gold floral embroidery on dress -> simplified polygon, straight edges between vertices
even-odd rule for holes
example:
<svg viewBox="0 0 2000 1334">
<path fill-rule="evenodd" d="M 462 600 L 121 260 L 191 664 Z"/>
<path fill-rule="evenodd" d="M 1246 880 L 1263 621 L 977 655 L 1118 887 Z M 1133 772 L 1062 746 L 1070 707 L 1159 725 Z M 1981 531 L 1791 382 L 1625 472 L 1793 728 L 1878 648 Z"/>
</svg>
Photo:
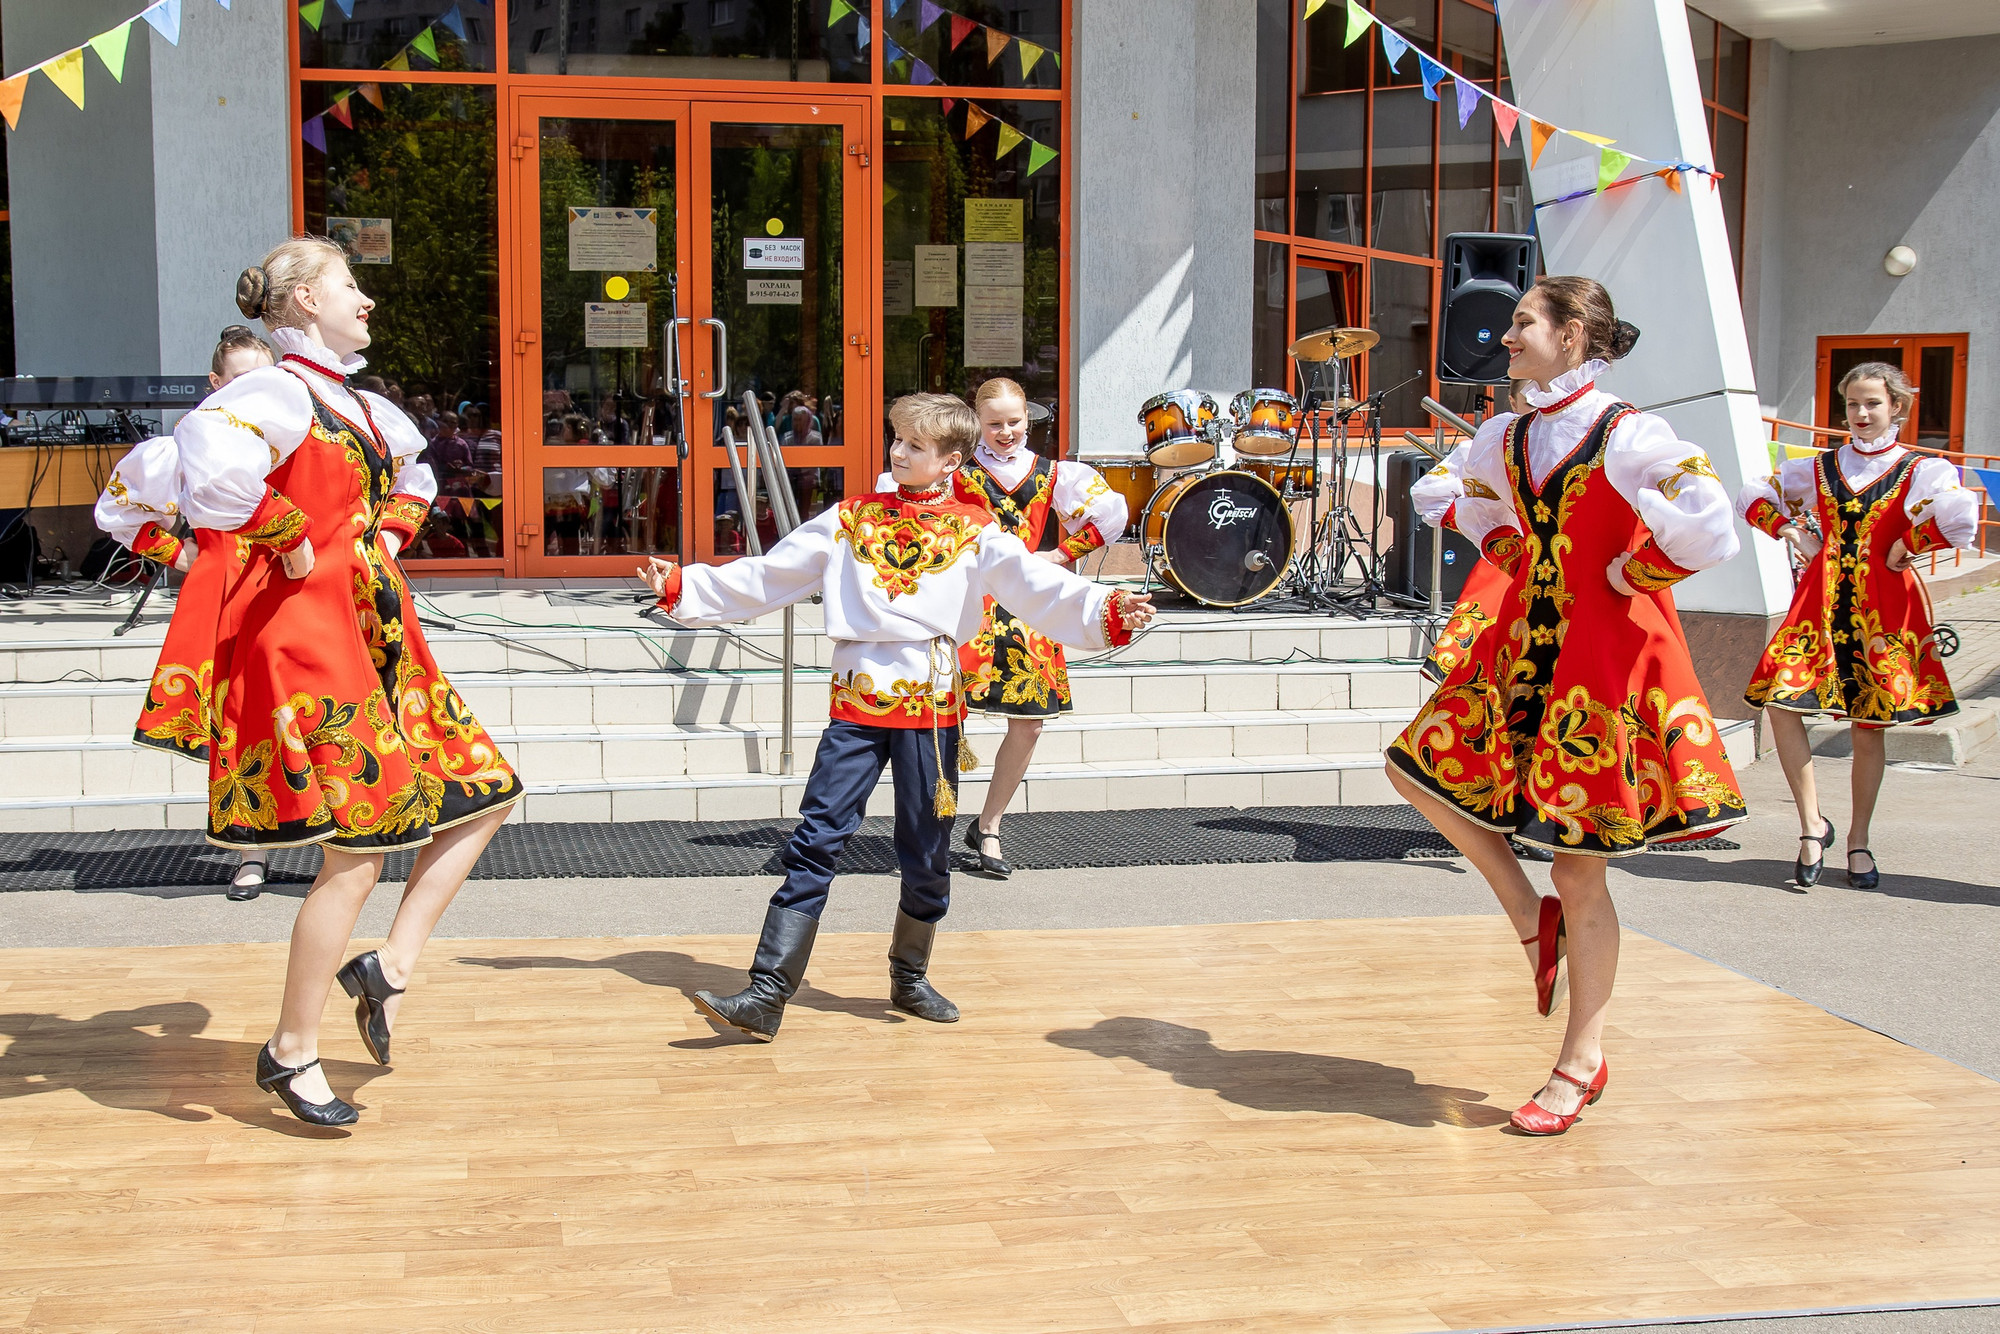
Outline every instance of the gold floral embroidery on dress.
<svg viewBox="0 0 2000 1334">
<path fill-rule="evenodd" d="M 1641 592 L 1654 592 L 1668 589 L 1689 576 L 1691 572 L 1682 570 L 1672 564 L 1657 547 L 1650 539 L 1629 557 L 1621 569 L 1628 585 Z"/>
<path fill-rule="evenodd" d="M 180 539 L 165 531 L 149 521 L 135 536 L 131 549 L 134 554 L 146 558 L 152 559 L 161 564 L 171 564 L 177 559 L 183 544 Z"/>
<path fill-rule="evenodd" d="M 1683 479 L 1705 477 L 1720 482 L 1711 462 L 1705 455 L 1699 454 L 1682 460 L 1676 465 L 1674 471 L 1660 480 L 1656 488 L 1665 499 L 1671 502 L 1677 500 L 1683 488 Z"/>
<path fill-rule="evenodd" d="M 146 729 L 141 734 L 146 740 L 185 754 L 192 754 L 207 748 L 211 729 L 213 661 L 192 668 L 178 664 L 161 663 L 157 666 L 150 685 L 142 718 L 162 712 L 175 700 L 184 700 L 183 706 L 170 716 Z"/>
<path fill-rule="evenodd" d="M 274 831 L 277 827 L 277 806 L 269 785 L 275 749 L 272 742 L 264 741 L 251 746 L 236 758 L 236 767 L 231 770 L 227 756 L 231 746 L 223 747 L 218 775 L 210 781 L 210 830 L 218 834 L 232 827 Z"/>
<path fill-rule="evenodd" d="M 296 546 L 309 527 L 309 519 L 304 512 L 286 502 L 288 508 L 254 528 L 237 534 L 244 542 L 267 545 L 284 551 Z"/>
<path fill-rule="evenodd" d="M 421 530 L 429 515 L 429 504 L 420 498 L 405 493 L 391 497 L 382 508 L 377 520 L 378 528 L 394 530 L 405 527 L 412 535 Z"/>
<path fill-rule="evenodd" d="M 850 543 L 856 557 L 871 566 L 874 583 L 891 598 L 917 591 L 922 576 L 948 570 L 966 555 L 977 551 L 979 527 L 955 512 L 907 512 L 878 500 L 866 498 L 842 504 L 838 537 Z"/>
<path fill-rule="evenodd" d="M 836 713 L 845 711 L 878 718 L 900 717 L 916 720 L 927 718 L 932 711 L 941 716 L 955 715 L 960 708 L 956 688 L 950 688 L 933 693 L 930 681 L 895 680 L 886 694 L 878 692 L 872 676 L 864 672 L 851 672 L 845 676 L 834 675 L 831 681 L 831 706 Z"/>
<path fill-rule="evenodd" d="M 237 416 L 224 407 L 216 406 L 208 406 L 195 409 L 196 413 L 212 413 L 220 416 L 230 426 L 249 433 L 260 439 L 266 439 L 265 433 L 258 425 Z"/>
<path fill-rule="evenodd" d="M 143 512 L 171 516 L 178 515 L 179 511 L 176 502 L 168 501 L 162 509 L 131 498 L 129 488 L 115 470 L 106 487 L 106 493 L 112 496 L 115 505 L 121 508 L 135 509 Z"/>
<path fill-rule="evenodd" d="M 1081 518 L 1085 515 L 1091 502 L 1111 493 L 1111 489 L 1104 479 L 1093 471 L 1093 475 L 1085 487 L 1082 494 L 1074 508 L 1067 513 L 1066 517 L 1073 519 Z"/>
<path fill-rule="evenodd" d="M 1463 491 L 1466 496 L 1482 499 L 1497 501 L 1502 498 L 1486 483 L 1475 477 L 1464 477 L 1463 482 Z M 1441 464 L 1437 471 L 1444 471 Z"/>
</svg>

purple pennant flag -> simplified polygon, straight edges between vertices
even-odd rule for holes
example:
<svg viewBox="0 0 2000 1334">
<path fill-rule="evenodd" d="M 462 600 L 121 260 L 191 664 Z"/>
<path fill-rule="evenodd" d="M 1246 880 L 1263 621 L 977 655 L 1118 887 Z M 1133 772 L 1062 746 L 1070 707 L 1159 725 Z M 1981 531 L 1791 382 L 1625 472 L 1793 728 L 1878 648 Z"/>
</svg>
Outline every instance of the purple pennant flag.
<svg viewBox="0 0 2000 1334">
<path fill-rule="evenodd" d="M 1427 99 L 1435 102 L 1440 100 L 1438 86 L 1448 72 L 1446 68 L 1421 52 L 1417 53 L 1424 94 Z"/>
<path fill-rule="evenodd" d="M 920 0 L 918 23 L 918 29 L 920 33 L 925 31 L 942 17 L 945 11 L 931 0 Z"/>
<path fill-rule="evenodd" d="M 1378 27 L 1381 33 L 1383 48 L 1391 70 L 1395 70 L 1404 53 L 1409 49 L 1409 44 L 1392 28 L 1386 23 L 1378 21 Z"/>
<path fill-rule="evenodd" d="M 451 30 L 461 42 L 467 40 L 467 32 L 460 5 L 456 3 L 436 21 Z"/>
<path fill-rule="evenodd" d="M 1455 77 L 1454 81 L 1457 100 L 1458 120 L 1461 130 L 1466 127 L 1482 96 L 1481 91 L 1474 85 L 1464 79 Z"/>
<path fill-rule="evenodd" d="M 914 60 L 909 82 L 914 85 L 927 85 L 935 81 L 934 71 L 920 58 Z"/>
<path fill-rule="evenodd" d="M 326 153 L 326 142 L 324 129 L 321 117 L 315 116 L 304 121 L 302 125 L 302 138 L 322 154 Z"/>
</svg>

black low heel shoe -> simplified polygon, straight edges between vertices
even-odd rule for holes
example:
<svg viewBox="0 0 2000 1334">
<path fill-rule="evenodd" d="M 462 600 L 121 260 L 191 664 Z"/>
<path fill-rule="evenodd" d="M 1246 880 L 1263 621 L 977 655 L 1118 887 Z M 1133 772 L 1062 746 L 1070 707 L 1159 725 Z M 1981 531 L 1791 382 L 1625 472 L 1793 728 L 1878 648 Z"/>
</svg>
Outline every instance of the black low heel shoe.
<svg viewBox="0 0 2000 1334">
<path fill-rule="evenodd" d="M 1850 864 L 1847 874 L 1849 887 L 1862 890 L 1871 890 L 1877 888 L 1880 882 L 1879 863 L 1872 865 L 1869 870 L 1858 872 L 1851 868 L 1851 861 L 1854 855 L 1867 855 L 1872 863 L 1876 862 L 1871 851 L 1864 849 L 1851 849 L 1847 854 Z"/>
<path fill-rule="evenodd" d="M 381 968 L 378 951 L 369 951 L 351 960 L 336 974 L 343 990 L 357 1001 L 355 1018 L 361 1038 L 376 1062 L 385 1066 L 389 1064 L 391 1035 L 384 1007 L 389 998 L 403 994 L 405 990 L 388 984 Z"/>
<path fill-rule="evenodd" d="M 260 1049 L 256 1070 L 256 1082 L 260 1088 L 277 1095 L 296 1118 L 305 1123 L 316 1126 L 339 1127 L 353 1125 L 359 1121 L 358 1110 L 336 1096 L 329 1103 L 309 1103 L 292 1091 L 292 1080 L 321 1063 L 317 1058 L 300 1067 L 288 1068 L 278 1064 L 267 1045 Z"/>
<path fill-rule="evenodd" d="M 1837 834 L 1831 819 L 1822 816 L 1825 826 L 1824 833 L 1817 837 L 1802 835 L 1799 841 L 1803 843 L 1814 843 L 1819 847 L 1821 854 L 1820 860 L 1810 865 L 1801 860 L 1795 862 L 1795 882 L 1802 887 L 1811 887 L 1819 883 L 1824 869 L 1826 850 Z"/>
<path fill-rule="evenodd" d="M 966 844 L 976 857 L 979 871 L 990 878 L 1003 880 L 1011 877 L 1011 867 L 1003 858 L 989 856 L 983 852 L 983 840 L 990 836 L 998 845 L 998 835 L 983 835 L 976 819 L 967 826 L 965 838 Z"/>
</svg>

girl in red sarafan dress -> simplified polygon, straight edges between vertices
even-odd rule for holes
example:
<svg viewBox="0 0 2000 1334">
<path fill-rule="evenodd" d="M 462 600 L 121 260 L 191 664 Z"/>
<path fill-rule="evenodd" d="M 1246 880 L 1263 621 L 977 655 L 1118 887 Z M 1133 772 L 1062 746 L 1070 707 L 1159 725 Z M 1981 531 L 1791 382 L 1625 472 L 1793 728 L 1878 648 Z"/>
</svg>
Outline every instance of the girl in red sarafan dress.
<svg viewBox="0 0 2000 1334">
<path fill-rule="evenodd" d="M 317 1062 L 319 1018 L 340 958 L 388 850 L 420 848 L 387 942 L 337 968 L 341 986 L 357 999 L 356 1024 L 373 1058 L 386 1065 L 397 1000 L 431 931 L 522 789 L 492 741 L 439 670 L 424 640 L 394 557 L 422 525 L 435 489 L 416 427 L 384 399 L 346 387 L 345 378 L 361 370 L 372 302 L 359 291 L 337 245 L 313 237 L 286 242 L 239 280 L 238 306 L 271 329 L 281 364 L 247 373 L 188 414 L 176 428 L 186 485 L 186 515 L 197 528 L 226 532 L 248 547 L 245 568 L 223 597 L 217 630 L 210 746 L 209 842 L 229 848 L 322 845 L 323 867 L 295 922 L 283 1008 L 275 1035 L 259 1056 L 257 1081 L 308 1123 L 351 1125 L 356 1110 L 333 1095 Z"/>
<path fill-rule="evenodd" d="M 216 626 L 225 590 L 244 566 L 245 549 L 233 536 L 199 528 L 188 542 L 171 531 L 182 510 L 183 481 L 177 437 L 155 436 L 130 452 L 114 469 L 94 512 L 98 526 L 135 553 L 183 572 L 184 577 L 134 734 L 134 743 L 207 764 Z M 274 364 L 273 349 L 246 326 L 225 328 L 212 355 L 211 388 L 216 391 L 249 370 Z M 266 853 L 245 848 L 227 895 L 233 901 L 255 900 L 265 879 Z"/>
<path fill-rule="evenodd" d="M 1935 646 L 1928 601 L 1910 562 L 1920 553 L 1972 545 L 1978 529 L 1979 502 L 1947 459 L 1914 455 L 1897 444 L 1898 423 L 1909 411 L 1915 396 L 1902 371 L 1885 363 L 1864 363 L 1849 370 L 1839 384 L 1853 438 L 1837 450 L 1783 463 L 1773 478 L 1743 488 L 1738 503 L 1750 526 L 1790 544 L 1806 562 L 1785 621 L 1765 650 L 1744 699 L 1765 711 L 1801 819 L 1801 852 L 1793 871 L 1798 884 L 1810 887 L 1821 879 L 1824 851 L 1837 832 L 1820 810 L 1804 716 L 1818 713 L 1852 723 L 1852 819 L 1846 848 L 1849 885 L 1873 890 L 1880 872 L 1866 844 L 1885 768 L 1885 728 L 1925 724 L 1959 710 Z"/>
<path fill-rule="evenodd" d="M 1637 330 L 1617 320 L 1603 286 L 1587 278 L 1550 276 L 1521 299 L 1506 337 L 1512 376 L 1530 379 L 1532 413 L 1498 415 L 1483 425 L 1453 467 L 1442 465 L 1412 489 L 1425 521 L 1452 525 L 1509 574 L 1506 589 L 1416 718 L 1388 750 L 1390 779 L 1483 873 L 1523 938 L 1536 979 L 1538 1013 L 1552 1015 L 1567 974 L 1573 998 L 1562 1050 L 1547 1085 L 1513 1115 L 1514 1128 L 1529 1134 L 1562 1134 L 1602 1094 L 1608 1074 L 1600 1043 L 1616 969 L 1619 924 L 1606 885 L 1606 860 L 1714 832 L 1745 817 L 1744 805 L 1667 591 L 1674 582 L 1733 556 L 1738 549 L 1728 497 L 1702 449 L 1676 439 L 1667 424 L 1597 389 L 1594 381 L 1637 342 Z M 1507 835 L 1552 851 L 1556 898 L 1541 899 L 1508 849 Z"/>
<path fill-rule="evenodd" d="M 971 460 L 958 474 L 958 487 L 987 508 L 1003 530 L 1017 537 L 1040 558 L 1066 569 L 1123 534 L 1128 518 L 1125 501 L 1087 464 L 1038 457 L 1029 447 L 1026 392 L 1016 381 L 997 376 L 982 383 L 973 398 L 982 433 Z M 987 877 L 1004 879 L 1012 875 L 997 838 L 1002 816 L 1024 777 L 1045 722 L 1073 708 L 1064 648 L 989 598 L 979 636 L 958 649 L 968 708 L 1008 719 L 1008 730 L 996 756 L 983 810 L 966 831 L 966 841 Z"/>
</svg>

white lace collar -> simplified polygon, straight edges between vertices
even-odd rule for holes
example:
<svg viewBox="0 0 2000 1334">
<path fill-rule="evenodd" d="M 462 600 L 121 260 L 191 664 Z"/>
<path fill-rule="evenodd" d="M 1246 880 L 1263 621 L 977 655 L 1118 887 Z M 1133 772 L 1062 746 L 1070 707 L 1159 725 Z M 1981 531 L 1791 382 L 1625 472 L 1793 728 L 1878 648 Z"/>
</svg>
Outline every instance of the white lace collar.
<svg viewBox="0 0 2000 1334">
<path fill-rule="evenodd" d="M 270 340 L 281 359 L 288 356 L 295 357 L 306 362 L 329 376 L 342 379 L 357 374 L 366 367 L 366 361 L 358 354 L 351 354 L 343 359 L 326 346 L 313 340 L 300 329 L 287 326 L 271 331 Z"/>
<path fill-rule="evenodd" d="M 1003 454 L 992 448 L 983 438 L 975 448 L 975 456 L 983 461 L 988 461 L 1010 471 L 1018 467 L 1024 462 L 1032 462 L 1034 453 L 1024 438 L 1013 451 Z"/>
<path fill-rule="evenodd" d="M 1546 391 L 1530 381 L 1524 392 L 1524 397 L 1535 408 L 1542 409 L 1572 397 L 1591 385 L 1610 368 L 1609 363 L 1601 359 L 1591 359 L 1551 380 Z"/>
<path fill-rule="evenodd" d="M 1898 443 L 1899 425 L 1892 423 L 1883 434 L 1874 440 L 1863 440 L 1857 433 L 1848 443 L 1848 447 L 1855 453 L 1864 457 L 1876 457 L 1890 452 Z"/>
</svg>

